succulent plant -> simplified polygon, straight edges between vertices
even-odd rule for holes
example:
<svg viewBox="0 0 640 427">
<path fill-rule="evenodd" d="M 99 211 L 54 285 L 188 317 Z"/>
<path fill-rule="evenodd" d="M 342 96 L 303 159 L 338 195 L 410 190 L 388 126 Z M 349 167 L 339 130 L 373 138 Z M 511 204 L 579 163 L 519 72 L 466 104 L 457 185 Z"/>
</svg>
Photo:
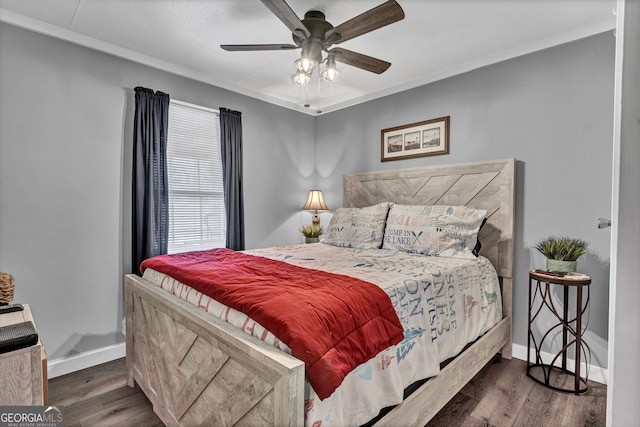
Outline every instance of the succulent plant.
<svg viewBox="0 0 640 427">
<path fill-rule="evenodd" d="M 318 237 L 323 234 L 324 231 L 322 226 L 318 224 L 313 224 L 309 225 L 306 225 L 300 228 L 300 232 L 306 237 Z"/>
<path fill-rule="evenodd" d="M 585 240 L 566 237 L 558 237 L 552 236 L 537 242 L 535 248 L 548 259 L 567 261 L 576 261 L 581 256 L 587 252 L 588 244 Z"/>
</svg>

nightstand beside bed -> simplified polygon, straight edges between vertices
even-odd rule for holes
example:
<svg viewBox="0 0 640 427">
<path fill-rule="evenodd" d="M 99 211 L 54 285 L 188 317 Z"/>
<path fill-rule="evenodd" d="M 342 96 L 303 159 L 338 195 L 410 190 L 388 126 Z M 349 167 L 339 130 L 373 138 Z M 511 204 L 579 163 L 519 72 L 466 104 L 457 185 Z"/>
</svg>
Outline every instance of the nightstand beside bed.
<svg viewBox="0 0 640 427">
<path fill-rule="evenodd" d="M 47 360 L 44 348 L 39 339 L 36 344 L 0 354 L 0 406 L 19 406 L 46 405 L 48 401 L 47 370 Z M 28 304 L 23 304 L 25 310 L 0 314 L 0 327 L 33 320 L 32 314 Z"/>
</svg>

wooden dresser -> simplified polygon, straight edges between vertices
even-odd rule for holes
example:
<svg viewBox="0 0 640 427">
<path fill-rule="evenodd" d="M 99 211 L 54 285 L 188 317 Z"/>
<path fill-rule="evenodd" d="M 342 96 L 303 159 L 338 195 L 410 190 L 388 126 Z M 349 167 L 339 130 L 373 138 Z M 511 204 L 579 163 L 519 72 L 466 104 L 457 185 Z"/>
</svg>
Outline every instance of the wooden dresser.
<svg viewBox="0 0 640 427">
<path fill-rule="evenodd" d="M 0 354 L 0 406 L 16 405 L 17 406 L 46 405 L 48 400 L 47 373 L 47 361 L 45 352 L 40 340 L 36 345 Z M 24 304 L 24 311 L 0 314 L 0 327 L 26 321 L 34 321 L 28 304 Z"/>
</svg>

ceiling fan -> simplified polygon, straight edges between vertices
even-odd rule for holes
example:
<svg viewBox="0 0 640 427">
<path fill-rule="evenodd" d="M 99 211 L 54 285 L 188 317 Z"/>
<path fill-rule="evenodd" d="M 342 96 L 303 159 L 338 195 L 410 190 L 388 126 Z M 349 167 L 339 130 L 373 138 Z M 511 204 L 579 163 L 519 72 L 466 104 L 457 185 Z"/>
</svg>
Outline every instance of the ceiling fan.
<svg viewBox="0 0 640 427">
<path fill-rule="evenodd" d="M 326 61 L 326 68 L 320 74 L 325 81 L 330 82 L 334 81 L 342 73 L 335 66 L 336 61 L 378 74 L 384 73 L 392 64 L 386 61 L 338 47 L 330 48 L 333 44 L 338 44 L 401 20 L 405 17 L 404 12 L 396 0 L 390 0 L 351 19 L 335 27 L 326 20 L 323 12 L 312 10 L 307 12 L 301 21 L 285 0 L 260 0 L 291 30 L 294 44 L 263 44 L 221 45 L 222 50 L 231 51 L 290 50 L 301 48 L 301 58 L 295 61 L 297 71 L 292 77 L 293 82 L 304 87 L 311 79 L 311 74 L 320 63 Z M 322 52 L 326 52 L 327 56 L 323 61 Z"/>
</svg>

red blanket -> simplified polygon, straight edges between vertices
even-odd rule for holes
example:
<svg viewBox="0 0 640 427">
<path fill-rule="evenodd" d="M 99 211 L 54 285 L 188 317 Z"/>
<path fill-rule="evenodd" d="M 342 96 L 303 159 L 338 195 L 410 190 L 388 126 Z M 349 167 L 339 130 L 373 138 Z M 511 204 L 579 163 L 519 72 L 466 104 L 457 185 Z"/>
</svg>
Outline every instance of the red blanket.
<svg viewBox="0 0 640 427">
<path fill-rule="evenodd" d="M 321 399 L 329 397 L 349 372 L 384 349 L 403 340 L 403 329 L 387 294 L 377 286 L 351 277 L 304 268 L 278 261 L 225 249 L 159 256 L 143 261 L 141 271 L 148 268 L 164 273 L 230 307 L 242 312 L 263 326 L 291 348 L 293 356 L 305 362 L 307 379 Z"/>
</svg>

